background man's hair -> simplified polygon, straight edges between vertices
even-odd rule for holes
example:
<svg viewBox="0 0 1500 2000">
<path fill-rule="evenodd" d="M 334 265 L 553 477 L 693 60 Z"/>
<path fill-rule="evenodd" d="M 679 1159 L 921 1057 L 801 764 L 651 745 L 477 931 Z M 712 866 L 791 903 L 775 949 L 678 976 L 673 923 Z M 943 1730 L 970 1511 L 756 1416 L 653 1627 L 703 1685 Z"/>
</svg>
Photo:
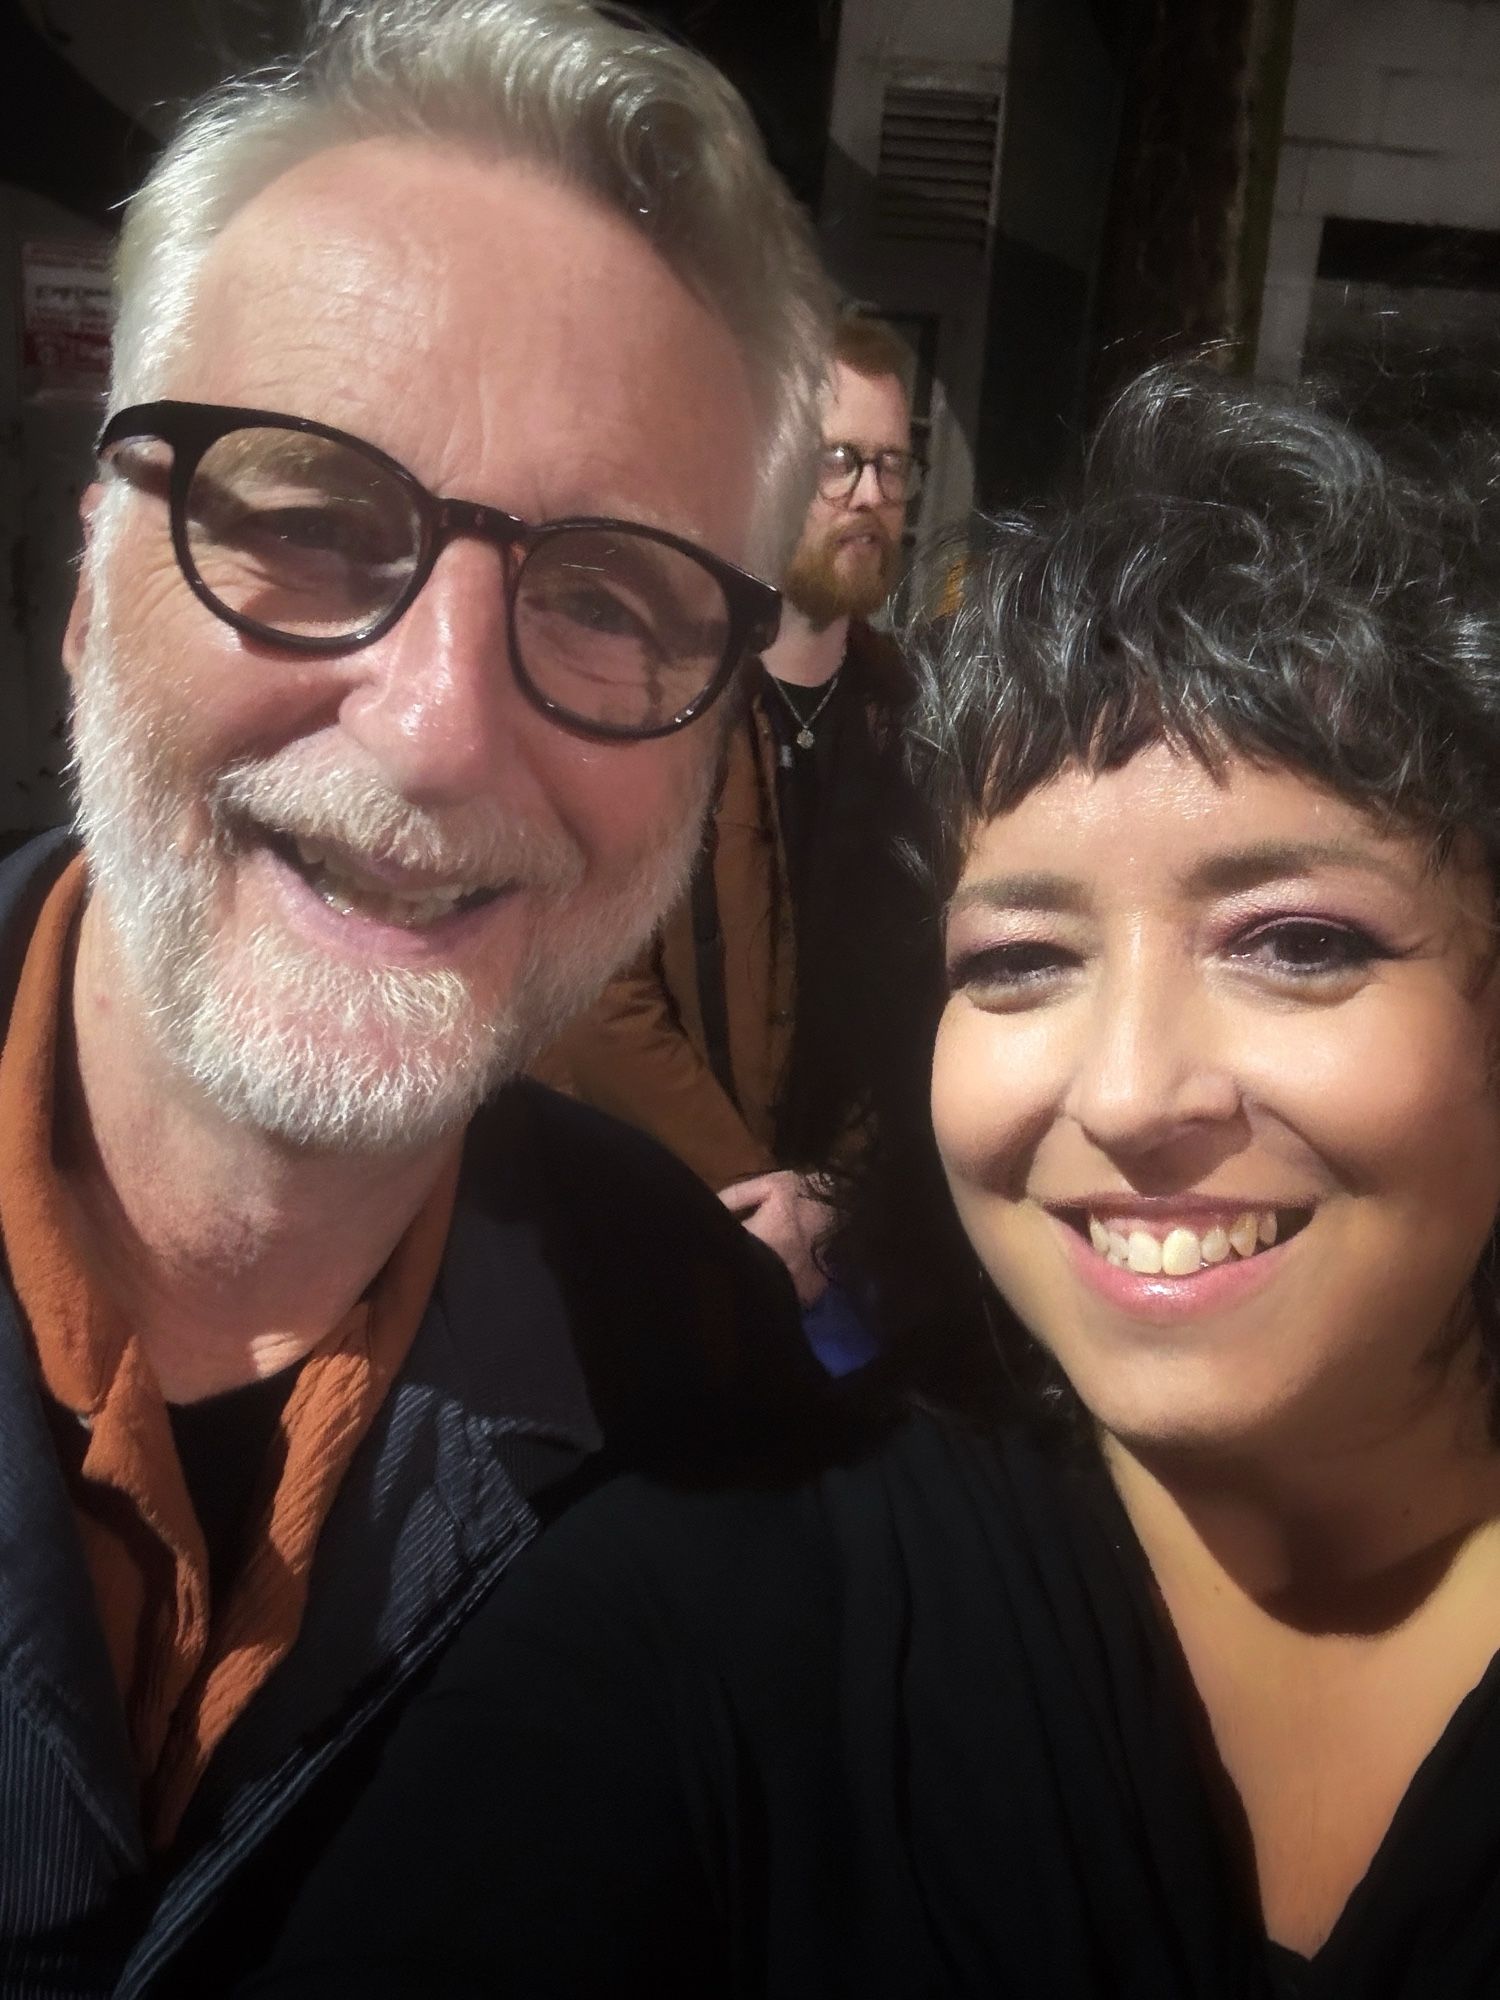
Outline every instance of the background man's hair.
<svg viewBox="0 0 1500 2000">
<path fill-rule="evenodd" d="M 845 309 L 835 321 L 832 338 L 832 357 L 864 378 L 894 375 L 905 385 L 910 384 L 914 368 L 914 358 L 910 347 L 892 327 L 883 320 Z"/>
<path fill-rule="evenodd" d="M 196 284 L 206 254 L 233 215 L 288 168 L 330 146 L 372 137 L 426 139 L 535 165 L 627 220 L 731 330 L 744 356 L 760 425 L 756 561 L 777 572 L 794 542 L 810 495 L 819 398 L 826 369 L 831 298 L 808 224 L 766 158 L 758 133 L 739 95 L 707 61 L 615 8 L 606 14 L 579 0 L 324 0 L 301 54 L 216 89 L 192 109 L 129 208 L 119 254 L 112 408 L 162 393 L 172 360 L 191 336 Z"/>
</svg>

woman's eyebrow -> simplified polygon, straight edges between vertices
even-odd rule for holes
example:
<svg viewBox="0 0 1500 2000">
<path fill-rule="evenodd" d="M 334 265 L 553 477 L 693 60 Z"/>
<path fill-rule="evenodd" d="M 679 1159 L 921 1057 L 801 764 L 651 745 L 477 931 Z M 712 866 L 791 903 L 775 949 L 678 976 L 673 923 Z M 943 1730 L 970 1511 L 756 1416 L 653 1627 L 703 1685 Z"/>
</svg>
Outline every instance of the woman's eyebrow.
<svg viewBox="0 0 1500 2000">
<path fill-rule="evenodd" d="M 1349 868 L 1376 875 L 1405 889 L 1412 887 L 1409 871 L 1363 844 L 1333 840 L 1324 842 L 1270 841 L 1211 855 L 1187 869 L 1181 881 L 1189 894 L 1221 894 L 1257 886 L 1269 880 L 1307 875 L 1320 866 Z"/>
<path fill-rule="evenodd" d="M 983 877 L 963 884 L 955 892 L 948 905 L 949 917 L 970 906 L 991 910 L 1038 910 L 1084 914 L 1092 904 L 1084 884 L 1076 879 L 1045 871 Z"/>
<path fill-rule="evenodd" d="M 1305 876 L 1320 867 L 1349 868 L 1377 876 L 1407 890 L 1412 886 L 1410 872 L 1360 842 L 1330 841 L 1269 841 L 1214 853 L 1191 865 L 1181 878 L 1182 889 L 1190 896 L 1223 894 L 1258 886 L 1272 880 Z M 961 884 L 949 901 L 948 918 L 970 907 L 996 911 L 1045 911 L 1087 915 L 1094 903 L 1085 881 L 1045 870 L 987 876 Z"/>
</svg>

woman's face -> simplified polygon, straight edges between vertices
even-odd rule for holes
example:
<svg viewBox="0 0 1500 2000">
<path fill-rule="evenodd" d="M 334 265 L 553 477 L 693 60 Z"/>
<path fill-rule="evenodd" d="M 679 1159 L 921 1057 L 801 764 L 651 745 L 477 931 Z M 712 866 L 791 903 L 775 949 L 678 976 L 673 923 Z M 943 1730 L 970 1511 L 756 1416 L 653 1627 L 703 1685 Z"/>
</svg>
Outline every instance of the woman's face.
<svg viewBox="0 0 1500 2000">
<path fill-rule="evenodd" d="M 1421 841 L 1378 830 L 1353 807 L 1289 771 L 1234 762 L 1224 783 L 1161 745 L 1097 778 L 1071 768 L 977 831 L 949 912 L 947 939 L 951 992 L 935 1051 L 935 1133 L 966 1230 L 993 1279 L 1108 1432 L 1135 1445 L 1228 1445 L 1278 1437 L 1330 1448 L 1371 1441 L 1409 1420 L 1444 1379 L 1435 1359 L 1500 1207 L 1500 1102 L 1493 1074 L 1498 982 L 1491 968 L 1493 885 L 1472 859 L 1433 871 Z"/>
</svg>

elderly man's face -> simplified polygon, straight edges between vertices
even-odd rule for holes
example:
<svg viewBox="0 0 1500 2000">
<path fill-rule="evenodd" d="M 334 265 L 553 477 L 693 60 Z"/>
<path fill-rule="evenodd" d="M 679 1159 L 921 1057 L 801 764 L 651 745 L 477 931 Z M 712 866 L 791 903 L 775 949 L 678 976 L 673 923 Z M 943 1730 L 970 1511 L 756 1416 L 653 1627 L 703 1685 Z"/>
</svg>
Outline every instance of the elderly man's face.
<svg viewBox="0 0 1500 2000">
<path fill-rule="evenodd" d="M 655 742 L 606 745 L 566 733 L 525 701 L 508 663 L 501 553 L 469 538 L 449 545 L 417 603 L 384 639 L 341 657 L 287 654 L 235 633 L 192 597 L 174 562 L 163 500 L 132 490 L 91 558 L 70 631 L 83 799 L 99 910 L 145 1017 L 223 1111 L 299 1142 L 369 1145 L 421 1139 L 462 1120 L 489 1084 L 518 1065 L 644 936 L 682 879 L 717 744 L 713 717 Z M 409 143 L 369 142 L 331 150 L 289 172 L 238 214 L 210 255 L 190 340 L 163 393 L 311 416 L 365 437 L 409 466 L 432 490 L 485 502 L 530 520 L 608 514 L 669 528 L 737 563 L 750 556 L 755 426 L 735 341 L 633 231 L 531 169 Z"/>
</svg>

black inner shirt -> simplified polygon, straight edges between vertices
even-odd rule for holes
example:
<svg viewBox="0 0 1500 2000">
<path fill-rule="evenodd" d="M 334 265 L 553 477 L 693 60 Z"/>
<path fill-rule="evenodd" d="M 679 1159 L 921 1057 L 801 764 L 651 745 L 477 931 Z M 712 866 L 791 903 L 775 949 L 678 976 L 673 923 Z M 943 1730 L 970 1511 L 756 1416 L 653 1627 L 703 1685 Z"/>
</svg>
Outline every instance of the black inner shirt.
<svg viewBox="0 0 1500 2000">
<path fill-rule="evenodd" d="M 211 1602 L 218 1604 L 232 1585 L 241 1564 L 253 1511 L 264 1496 L 261 1489 L 269 1446 L 302 1368 L 300 1361 L 275 1374 L 192 1403 L 168 1405 L 169 1420 L 188 1492 L 207 1546 Z"/>
<path fill-rule="evenodd" d="M 1311 1967 L 1311 1961 L 1289 1948 L 1268 1940 L 1266 1949 L 1273 1990 L 1277 2000 L 1300 2000 L 1307 1990 Z"/>
<path fill-rule="evenodd" d="M 901 858 L 901 843 L 912 836 L 918 807 L 902 763 L 899 730 L 872 721 L 869 692 L 849 662 L 811 731 L 812 746 L 798 745 L 799 715 L 810 717 L 828 689 L 792 687 L 788 701 L 766 672 L 758 694 L 776 746 L 776 803 L 796 940 L 796 992 L 791 1054 L 778 1103 L 775 1148 L 779 1161 L 799 1169 L 823 1167 L 856 1118 L 873 1080 L 902 1060 L 901 1046 L 911 1038 L 918 990 L 931 981 L 935 935 L 917 879 Z"/>
<path fill-rule="evenodd" d="M 779 682 L 763 668 L 765 708 L 777 750 L 776 802 L 800 951 L 810 891 L 814 888 L 813 863 L 819 832 L 820 804 L 836 805 L 840 757 L 850 728 L 857 729 L 863 720 L 856 703 L 850 715 L 850 689 L 841 668 L 836 687 L 806 687 Z M 798 717 L 811 717 L 828 696 L 809 732 L 814 739 L 810 748 L 796 742 L 803 726 Z"/>
</svg>

